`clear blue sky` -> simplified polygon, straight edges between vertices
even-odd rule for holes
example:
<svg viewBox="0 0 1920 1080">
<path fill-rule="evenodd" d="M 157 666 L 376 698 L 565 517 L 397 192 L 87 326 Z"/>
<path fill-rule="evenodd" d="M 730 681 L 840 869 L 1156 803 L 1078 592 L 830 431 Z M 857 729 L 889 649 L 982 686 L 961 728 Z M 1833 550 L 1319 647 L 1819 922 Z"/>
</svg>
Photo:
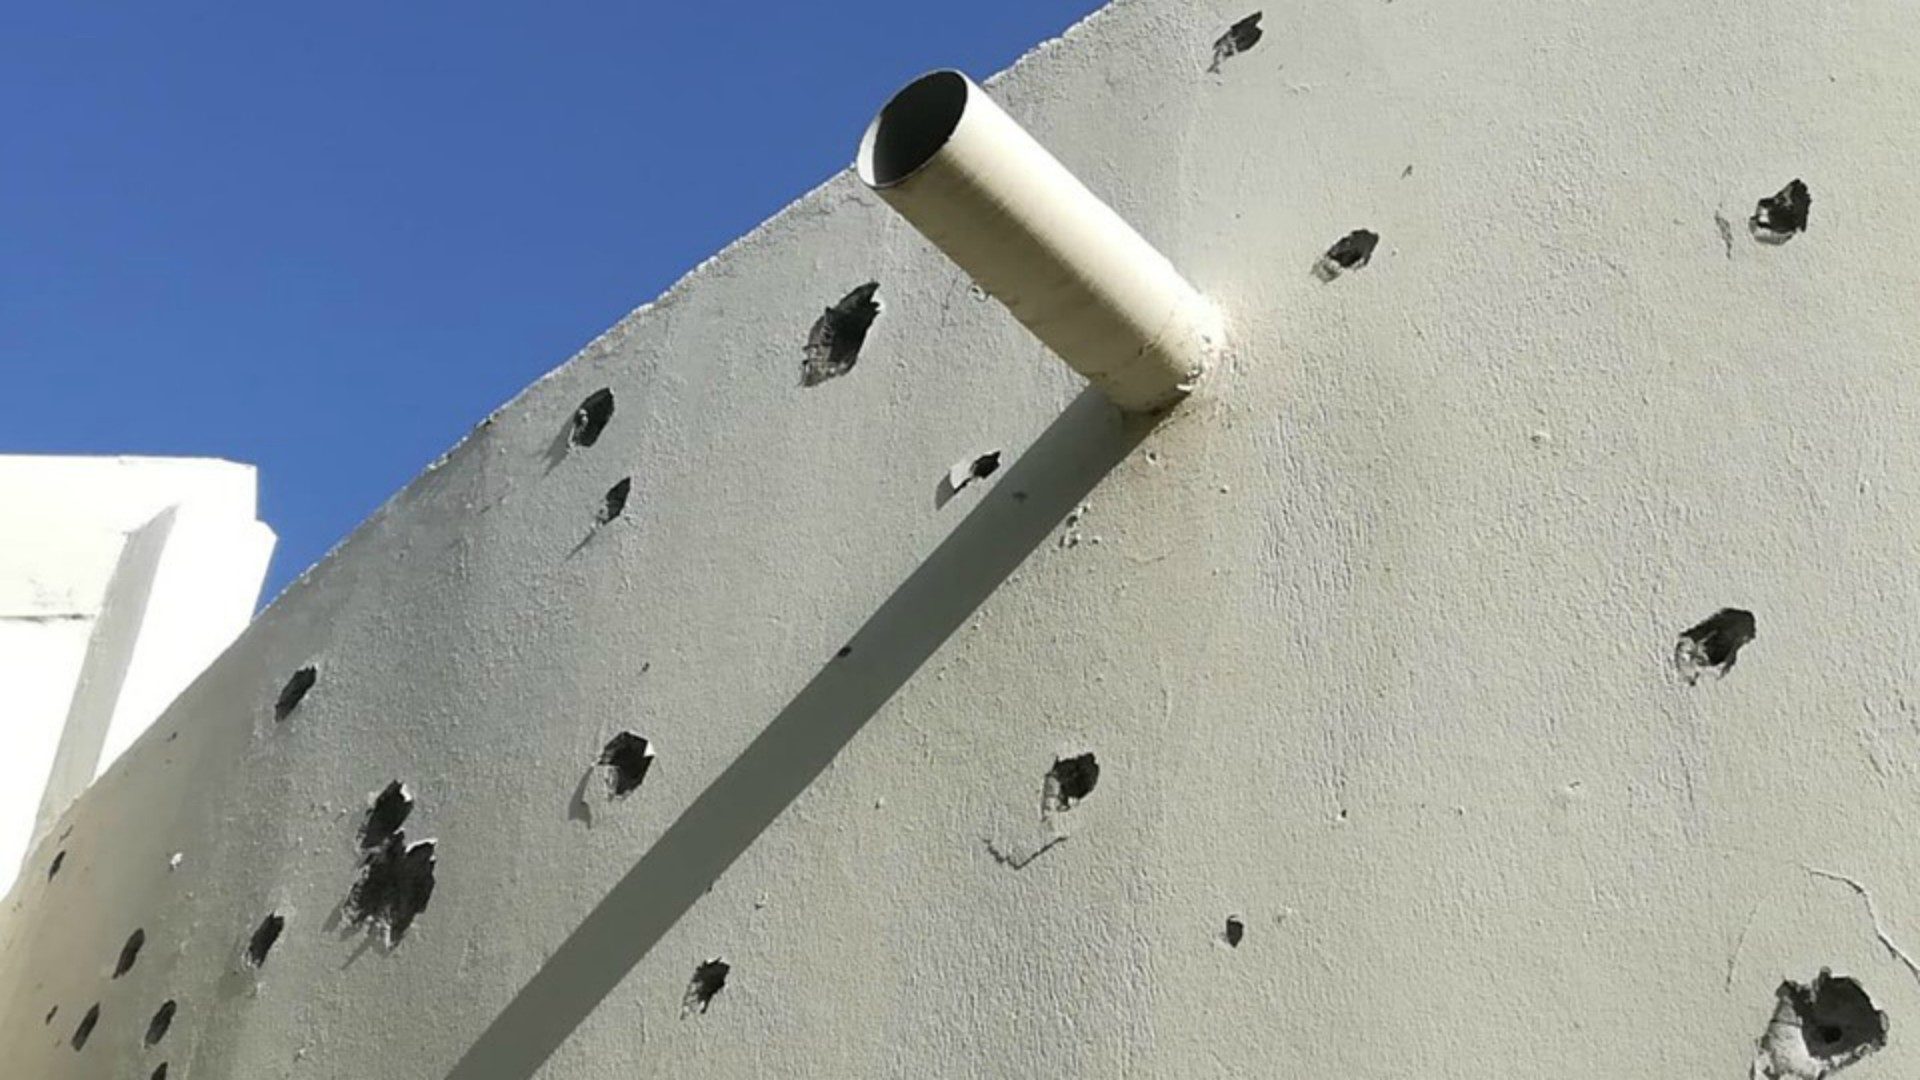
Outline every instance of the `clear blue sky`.
<svg viewBox="0 0 1920 1080">
<path fill-rule="evenodd" d="M 0 452 L 205 454 L 259 465 L 264 517 L 282 537 L 267 588 L 275 593 L 493 408 L 715 251 L 848 163 L 867 119 L 892 90 L 925 69 L 953 65 L 984 77 L 1100 6 L 1099 0 L 782 3 L 562 3 L 14 3 L 0 14 Z"/>
</svg>

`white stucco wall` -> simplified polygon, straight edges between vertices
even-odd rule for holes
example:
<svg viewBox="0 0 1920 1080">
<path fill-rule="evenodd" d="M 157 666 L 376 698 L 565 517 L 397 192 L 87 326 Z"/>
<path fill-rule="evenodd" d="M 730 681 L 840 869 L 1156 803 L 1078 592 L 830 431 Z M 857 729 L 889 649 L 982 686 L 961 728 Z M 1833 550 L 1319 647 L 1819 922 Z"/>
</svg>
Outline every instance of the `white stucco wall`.
<svg viewBox="0 0 1920 1080">
<path fill-rule="evenodd" d="M 1916 694 L 1920 232 L 1920 27 L 1906 3 L 1314 3 L 1267 11 L 1264 41 L 1207 74 L 1214 40 L 1246 9 L 1137 0 L 1108 9 L 994 84 L 1000 100 L 1226 310 L 1239 355 L 1156 429 L 1129 429 L 849 175 L 835 178 L 609 332 L 487 421 L 276 602 L 65 817 L 8 901 L 0 951 L 0 1036 L 24 1076 L 267 1077 L 1211 1076 L 1749 1078 L 1783 980 L 1858 979 L 1891 1031 L 1850 1077 L 1909 1077 L 1920 1064 L 1920 978 L 1900 957 L 1920 944 Z M 436 841 L 432 901 L 391 950 L 346 919 L 368 799 L 395 780 L 414 798 L 406 842 Z M 851 373 L 803 390 L 801 351 L 820 309 L 869 280 L 886 306 Z M 1671 663 L 1678 634 L 1726 606 L 1755 612 L 1759 635 L 1728 674 L 1687 684 Z M 1813 191 L 1812 228 L 1779 246 L 1747 235 L 1754 203 L 1799 176 Z M 592 763 L 622 729 L 646 736 L 658 756 L 636 793 L 610 800 Z M 1099 784 L 1068 810 L 1042 802 L 1056 757 L 1096 753 Z M 1382 236 L 1370 265 L 1324 282 L 1310 272 L 1328 246 L 1358 227 Z M 575 407 L 604 387 L 617 407 L 594 446 L 565 447 Z M 997 447 L 1006 467 L 935 507 L 953 463 Z M 690 978 L 714 957 L 731 969 L 706 1009 L 687 1007 Z M 242 954 L 269 912 L 286 928 L 257 969 Z M 274 702 L 303 666 L 316 681 L 282 721 Z M 632 478 L 623 516 L 594 526 L 610 485 Z M 142 1040 L 164 1000 L 178 1010 L 157 1046 Z M 136 927 L 146 943 L 124 976 L 110 974 Z"/>
<path fill-rule="evenodd" d="M 0 764 L 0 880 L 9 881 L 37 832 L 161 714 L 176 694 L 240 633 L 253 614 L 275 537 L 256 517 L 256 473 L 251 466 L 205 459 L 8 455 L 0 461 L 0 650 L 0 684 L 7 696 Z"/>
</svg>

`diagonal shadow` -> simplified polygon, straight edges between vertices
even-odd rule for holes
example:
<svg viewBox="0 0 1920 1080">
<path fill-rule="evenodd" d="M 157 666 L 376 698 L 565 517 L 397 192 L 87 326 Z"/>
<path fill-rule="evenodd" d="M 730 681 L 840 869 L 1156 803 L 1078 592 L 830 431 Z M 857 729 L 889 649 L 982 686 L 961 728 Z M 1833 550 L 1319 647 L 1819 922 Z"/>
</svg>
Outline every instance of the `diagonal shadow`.
<svg viewBox="0 0 1920 1080">
<path fill-rule="evenodd" d="M 852 738 L 1152 428 L 1154 419 L 1123 416 L 1097 391 L 1088 389 L 1073 402 L 985 495 L 980 503 L 858 630 L 841 656 L 828 662 L 731 765 L 708 786 L 573 931 L 461 1057 L 446 1080 L 529 1080 L 552 1054 L 731 864 L 817 777 Z"/>
</svg>

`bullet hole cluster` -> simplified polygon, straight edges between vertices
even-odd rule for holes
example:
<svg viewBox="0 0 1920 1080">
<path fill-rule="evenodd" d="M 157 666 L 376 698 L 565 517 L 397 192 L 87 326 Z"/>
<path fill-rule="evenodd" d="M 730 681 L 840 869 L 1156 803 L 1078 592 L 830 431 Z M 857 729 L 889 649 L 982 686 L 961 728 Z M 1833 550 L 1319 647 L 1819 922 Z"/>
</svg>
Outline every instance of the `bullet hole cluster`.
<svg viewBox="0 0 1920 1080">
<path fill-rule="evenodd" d="M 317 668 L 310 665 L 298 669 L 289 679 L 281 691 L 274 705 L 274 717 L 277 722 L 283 722 L 291 716 L 317 682 Z"/>
<path fill-rule="evenodd" d="M 1226 60 L 1252 49 L 1262 38 L 1264 33 L 1260 25 L 1264 12 L 1257 11 L 1232 25 L 1214 44 L 1212 62 L 1208 70 L 1212 74 L 1218 74 Z"/>
<path fill-rule="evenodd" d="M 390 948 L 404 938 L 416 917 L 428 906 L 435 884 L 435 841 L 428 840 L 406 845 L 403 833 L 398 833 L 365 857 L 361 875 L 351 888 L 345 910 L 348 919 L 354 926 L 367 926 L 383 934 L 386 943 Z"/>
<path fill-rule="evenodd" d="M 876 297 L 879 286 L 878 282 L 870 282 L 856 288 L 824 312 L 811 328 L 804 351 L 801 379 L 802 387 L 812 387 L 845 374 L 852 370 L 871 327 L 883 309 Z"/>
<path fill-rule="evenodd" d="M 428 839 L 408 845 L 402 826 L 413 810 L 413 800 L 405 785 L 395 780 L 372 799 L 359 834 L 362 857 L 359 875 L 351 887 L 342 911 L 353 926 L 364 926 L 383 935 L 389 948 L 397 944 L 406 934 L 416 917 L 427 908 L 435 885 L 436 843 Z"/>
</svg>

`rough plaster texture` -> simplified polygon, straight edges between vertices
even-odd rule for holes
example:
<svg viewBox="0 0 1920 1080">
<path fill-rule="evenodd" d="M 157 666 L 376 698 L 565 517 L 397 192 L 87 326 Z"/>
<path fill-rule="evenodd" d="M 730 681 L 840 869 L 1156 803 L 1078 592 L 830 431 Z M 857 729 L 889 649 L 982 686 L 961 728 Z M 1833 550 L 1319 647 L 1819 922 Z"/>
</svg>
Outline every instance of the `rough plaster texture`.
<svg viewBox="0 0 1920 1080">
<path fill-rule="evenodd" d="M 0 1035 L 21 1076 L 227 1078 L 396 1076 L 429 1080 L 786 1076 L 1758 1077 L 1784 979 L 1855 978 L 1891 1030 L 1849 1076 L 1911 1076 L 1920 1065 L 1920 981 L 1899 957 L 1920 944 L 1916 689 L 1920 228 L 1920 26 L 1901 2 L 1309 3 L 1266 11 L 1264 40 L 1206 72 L 1239 7 L 1141 0 L 1114 5 L 994 84 L 995 95 L 1228 313 L 1239 355 L 1157 429 L 1129 429 L 849 175 L 836 178 L 633 315 L 486 422 L 275 603 L 68 815 L 8 902 L 0 966 Z M 367 799 L 398 778 L 415 798 L 406 836 L 438 841 L 432 902 L 392 950 L 342 920 Z M 852 372 L 802 390 L 801 349 L 823 307 L 870 280 L 886 305 Z M 1689 684 L 1672 665 L 1678 634 L 1726 606 L 1755 612 L 1759 633 L 1730 672 Z M 1813 191 L 1812 228 L 1782 245 L 1756 243 L 1745 217 L 1794 176 Z M 622 729 L 658 752 L 639 790 L 610 799 L 593 763 Z M 1046 796 L 1055 759 L 1093 751 L 1099 783 L 1068 810 Z M 1327 248 L 1360 227 L 1381 236 L 1370 263 L 1326 282 L 1311 271 Z M 566 447 L 575 407 L 604 387 L 618 406 L 592 447 Z M 1006 465 L 935 509 L 950 466 L 991 448 Z M 269 911 L 287 925 L 262 967 L 241 954 Z M 318 678 L 283 722 L 273 702 L 302 665 Z M 703 1004 L 689 982 L 718 957 L 728 981 Z M 608 487 L 629 476 L 625 514 L 596 528 Z M 147 944 L 126 976 L 107 976 L 134 927 Z M 178 1011 L 157 1047 L 141 1040 L 164 999 Z M 84 1050 L 71 1048 L 76 1021 L 97 1001 L 102 1014 Z"/>
<path fill-rule="evenodd" d="M 276 538 L 255 516 L 257 479 L 253 467 L 217 460 L 126 457 L 0 456 L 0 682 L 6 693 L 0 778 L 0 878 L 9 881 L 42 823 L 49 824 L 250 622 Z"/>
</svg>

